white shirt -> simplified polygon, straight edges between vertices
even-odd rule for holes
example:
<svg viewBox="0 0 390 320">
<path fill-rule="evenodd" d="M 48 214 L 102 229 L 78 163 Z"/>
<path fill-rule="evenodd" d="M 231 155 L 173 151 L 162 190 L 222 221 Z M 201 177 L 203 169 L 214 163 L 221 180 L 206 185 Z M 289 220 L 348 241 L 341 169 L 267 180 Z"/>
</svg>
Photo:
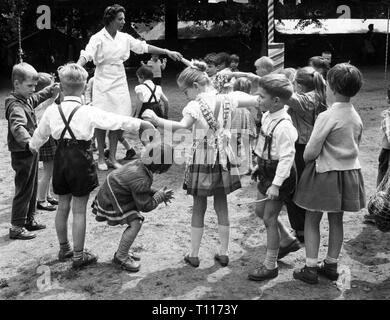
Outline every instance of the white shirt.
<svg viewBox="0 0 390 320">
<path fill-rule="evenodd" d="M 95 108 L 88 105 L 82 105 L 76 112 L 70 122 L 70 127 L 74 134 L 77 140 L 89 140 L 93 137 L 95 128 L 107 130 L 118 130 L 120 129 L 130 131 L 135 133 L 139 131 L 141 120 L 126 116 L 121 116 Z M 65 126 L 59 111 L 58 105 L 52 104 L 45 111 L 40 122 L 31 139 L 29 145 L 33 149 L 38 150 L 48 139 L 51 134 L 58 141 Z M 66 96 L 61 105 L 66 120 L 74 108 L 82 103 L 80 97 L 70 96 Z M 71 139 L 69 131 L 66 131 L 64 138 Z"/>
<path fill-rule="evenodd" d="M 148 51 L 148 47 L 147 42 L 136 39 L 129 34 L 118 31 L 113 39 L 105 28 L 104 28 L 92 36 L 89 41 L 85 49 L 86 50 L 81 50 L 80 56 L 84 57 L 88 61 L 94 60 L 93 61 L 95 65 L 103 64 L 113 64 L 122 63 L 130 57 L 130 51 L 140 54 L 147 53 Z"/>
<path fill-rule="evenodd" d="M 142 84 L 135 86 L 135 92 L 138 96 L 139 93 L 142 94 L 142 102 L 148 102 L 151 96 L 152 95 L 150 90 L 143 84 Z M 156 87 L 155 91 L 155 95 L 157 100 L 157 102 L 159 102 L 162 94 L 162 90 L 161 86 L 157 85 L 157 87 L 151 80 L 147 80 L 143 82 L 148 85 L 152 90 Z M 151 102 L 155 102 L 153 98 Z"/>
<path fill-rule="evenodd" d="M 293 166 L 295 153 L 295 142 L 298 137 L 297 131 L 293 125 L 290 117 L 285 108 L 273 113 L 265 112 L 262 118 L 262 131 L 268 136 L 279 120 L 283 119 L 287 119 L 287 121 L 281 121 L 274 130 L 271 147 L 271 156 L 272 160 L 279 160 L 279 161 L 276 171 L 275 177 L 272 183 L 277 186 L 281 186 L 285 180 L 290 176 L 291 167 Z M 255 151 L 258 156 L 264 159 L 268 159 L 268 148 L 263 152 L 265 141 L 263 134 L 259 134 L 258 141 Z"/>
</svg>

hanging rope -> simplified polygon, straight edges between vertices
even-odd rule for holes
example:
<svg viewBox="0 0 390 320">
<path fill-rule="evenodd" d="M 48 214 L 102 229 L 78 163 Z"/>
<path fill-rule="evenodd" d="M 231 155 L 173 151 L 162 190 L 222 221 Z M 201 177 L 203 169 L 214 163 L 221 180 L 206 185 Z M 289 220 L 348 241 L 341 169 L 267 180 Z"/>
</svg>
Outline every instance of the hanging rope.
<svg viewBox="0 0 390 320">
<path fill-rule="evenodd" d="M 385 63 L 385 75 L 384 79 L 385 83 L 384 83 L 386 90 L 387 88 L 387 72 L 388 64 L 389 46 L 389 30 L 390 12 L 390 7 L 388 7 L 387 12 L 387 28 L 386 45 Z M 389 92 L 388 93 L 389 95 Z"/>
<path fill-rule="evenodd" d="M 19 10 L 18 19 L 18 51 L 19 63 L 22 63 L 23 61 L 23 51 L 22 46 L 21 29 L 21 19 L 20 12 Z"/>
</svg>

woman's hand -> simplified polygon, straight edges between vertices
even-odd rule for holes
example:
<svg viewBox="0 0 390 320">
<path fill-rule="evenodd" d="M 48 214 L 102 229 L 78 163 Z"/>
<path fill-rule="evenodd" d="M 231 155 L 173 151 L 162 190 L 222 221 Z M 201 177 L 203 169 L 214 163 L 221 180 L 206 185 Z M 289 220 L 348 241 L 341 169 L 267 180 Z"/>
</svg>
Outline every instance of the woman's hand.
<svg viewBox="0 0 390 320">
<path fill-rule="evenodd" d="M 181 61 L 183 57 L 183 56 L 180 52 L 174 51 L 166 50 L 166 55 L 167 53 L 168 57 L 175 61 Z"/>
<path fill-rule="evenodd" d="M 153 110 L 148 109 L 146 110 L 145 110 L 141 116 L 145 121 L 149 121 L 151 123 L 155 126 L 157 127 L 158 125 L 158 121 L 159 117 L 157 116 Z"/>
</svg>

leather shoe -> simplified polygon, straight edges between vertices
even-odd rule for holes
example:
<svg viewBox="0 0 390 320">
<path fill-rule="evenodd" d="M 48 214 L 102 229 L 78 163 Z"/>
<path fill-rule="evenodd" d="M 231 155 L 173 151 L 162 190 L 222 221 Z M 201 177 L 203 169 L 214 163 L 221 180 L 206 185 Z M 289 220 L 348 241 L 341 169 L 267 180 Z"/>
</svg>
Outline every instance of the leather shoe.
<svg viewBox="0 0 390 320">
<path fill-rule="evenodd" d="M 316 267 L 309 267 L 305 265 L 303 268 L 294 270 L 293 273 L 293 278 L 299 280 L 300 280 L 309 284 L 317 284 L 318 282 L 318 268 Z"/>
<path fill-rule="evenodd" d="M 131 160 L 135 157 L 136 153 L 136 151 L 132 148 L 129 150 L 127 150 L 126 155 L 123 160 Z"/>
<path fill-rule="evenodd" d="M 290 244 L 285 247 L 280 247 L 279 250 L 277 259 L 279 260 L 283 258 L 290 253 L 298 250 L 301 249 L 301 245 L 298 239 L 295 238 Z"/>
<path fill-rule="evenodd" d="M 37 201 L 37 206 L 36 204 L 37 209 L 41 210 L 50 211 L 54 211 L 56 210 L 56 206 L 55 206 L 51 204 L 49 204 L 45 201 Z"/>
<path fill-rule="evenodd" d="M 257 268 L 248 274 L 248 278 L 249 280 L 258 281 L 263 281 L 263 280 L 276 278 L 278 275 L 278 268 L 273 269 L 271 270 L 267 269 L 264 265 L 262 265 L 258 268 Z"/>
<path fill-rule="evenodd" d="M 190 257 L 188 253 L 184 258 L 184 261 L 192 266 L 196 268 L 197 267 L 199 267 L 200 263 L 200 261 L 198 257 Z"/>
<path fill-rule="evenodd" d="M 34 220 L 28 222 L 23 226 L 29 231 L 34 231 L 44 229 L 46 228 L 46 225 L 38 223 Z"/>
<path fill-rule="evenodd" d="M 22 228 L 14 229 L 10 228 L 9 233 L 9 238 L 11 239 L 28 240 L 32 239 L 36 237 L 36 234 L 33 233 L 28 231 L 24 228 Z"/>
<path fill-rule="evenodd" d="M 129 255 L 125 261 L 119 260 L 116 256 L 116 252 L 114 255 L 113 262 L 114 264 L 119 266 L 123 269 L 130 272 L 138 272 L 140 268 L 140 264 L 137 262 Z"/>
<path fill-rule="evenodd" d="M 47 197 L 47 202 L 48 202 L 53 205 L 57 205 L 59 204 L 58 200 L 52 197 Z"/>
<path fill-rule="evenodd" d="M 217 252 L 214 257 L 215 260 L 220 263 L 220 265 L 224 267 L 228 265 L 229 261 L 229 257 L 226 255 L 219 255 Z"/>
</svg>

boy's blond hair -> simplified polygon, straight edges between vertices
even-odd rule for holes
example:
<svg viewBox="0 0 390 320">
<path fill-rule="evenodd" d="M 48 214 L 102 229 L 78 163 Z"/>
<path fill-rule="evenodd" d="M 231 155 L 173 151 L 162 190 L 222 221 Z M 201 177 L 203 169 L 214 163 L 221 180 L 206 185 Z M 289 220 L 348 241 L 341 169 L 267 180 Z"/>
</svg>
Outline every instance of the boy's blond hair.
<svg viewBox="0 0 390 320">
<path fill-rule="evenodd" d="M 58 73 L 61 85 L 64 91 L 76 92 L 74 91 L 84 90 L 88 76 L 88 72 L 81 66 L 75 63 L 69 63 L 58 68 Z"/>
<path fill-rule="evenodd" d="M 259 87 L 263 88 L 265 91 L 273 97 L 278 97 L 285 101 L 291 98 L 293 91 L 293 86 L 290 80 L 285 77 L 287 76 L 280 74 L 271 74 L 263 77 L 259 80 Z"/>
<path fill-rule="evenodd" d="M 257 67 L 258 66 L 266 70 L 270 73 L 272 72 L 274 67 L 274 63 L 272 59 L 266 56 L 263 56 L 261 57 L 255 61 L 254 65 Z"/>
<path fill-rule="evenodd" d="M 13 66 L 11 80 L 13 85 L 14 85 L 14 81 L 17 80 L 21 83 L 27 79 L 27 77 L 31 76 L 33 80 L 37 81 L 38 79 L 38 73 L 35 68 L 31 65 L 27 63 L 23 62 L 20 63 Z"/>
</svg>

